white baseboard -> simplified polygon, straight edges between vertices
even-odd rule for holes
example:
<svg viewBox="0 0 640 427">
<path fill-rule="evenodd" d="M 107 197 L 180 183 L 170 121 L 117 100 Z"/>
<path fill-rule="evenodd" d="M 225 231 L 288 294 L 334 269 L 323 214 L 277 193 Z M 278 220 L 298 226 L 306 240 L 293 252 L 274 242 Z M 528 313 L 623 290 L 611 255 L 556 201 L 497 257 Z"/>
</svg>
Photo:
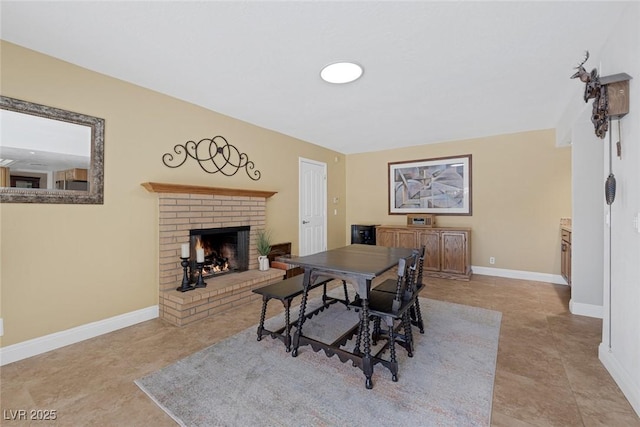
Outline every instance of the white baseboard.
<svg viewBox="0 0 640 427">
<path fill-rule="evenodd" d="M 621 390 L 639 417 L 640 415 L 640 385 L 634 383 L 631 375 L 628 374 L 620 364 L 616 358 L 614 353 L 602 342 L 599 346 L 599 358 L 605 367 Z"/>
<path fill-rule="evenodd" d="M 569 303 L 569 309 L 572 314 L 585 316 L 602 319 L 604 307 L 603 306 L 588 304 L 580 303 L 576 303 L 571 299 Z"/>
<path fill-rule="evenodd" d="M 99 321 L 94 322 L 59 332 L 0 348 L 0 366 L 4 365 L 53 350 L 59 348 L 101 335 L 139 323 L 159 317 L 159 307 L 156 305 L 150 307 L 123 314 Z"/>
<path fill-rule="evenodd" d="M 559 275 L 527 271 L 502 269 L 488 267 L 472 266 L 472 272 L 475 274 L 486 275 L 509 278 L 544 282 L 549 283 L 567 285 L 567 282 Z"/>
<path fill-rule="evenodd" d="M 537 281 L 556 284 L 567 285 L 567 283 L 562 276 L 551 274 L 526 271 L 501 269 L 486 267 L 473 266 L 472 270 L 474 274 L 488 275 L 493 276 L 518 279 Z M 603 306 L 591 305 L 590 304 L 576 303 L 570 300 L 569 307 L 571 313 L 595 318 L 603 319 Z"/>
</svg>

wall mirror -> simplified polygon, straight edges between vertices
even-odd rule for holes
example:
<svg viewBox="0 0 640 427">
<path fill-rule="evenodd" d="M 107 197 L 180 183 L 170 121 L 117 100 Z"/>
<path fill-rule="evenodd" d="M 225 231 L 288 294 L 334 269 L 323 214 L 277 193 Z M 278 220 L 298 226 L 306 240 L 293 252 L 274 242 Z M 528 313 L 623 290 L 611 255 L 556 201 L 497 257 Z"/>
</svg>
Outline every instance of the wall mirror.
<svg viewBox="0 0 640 427">
<path fill-rule="evenodd" d="M 0 203 L 56 203 L 79 204 L 103 204 L 104 146 L 104 119 L 3 96 L 0 96 Z"/>
</svg>

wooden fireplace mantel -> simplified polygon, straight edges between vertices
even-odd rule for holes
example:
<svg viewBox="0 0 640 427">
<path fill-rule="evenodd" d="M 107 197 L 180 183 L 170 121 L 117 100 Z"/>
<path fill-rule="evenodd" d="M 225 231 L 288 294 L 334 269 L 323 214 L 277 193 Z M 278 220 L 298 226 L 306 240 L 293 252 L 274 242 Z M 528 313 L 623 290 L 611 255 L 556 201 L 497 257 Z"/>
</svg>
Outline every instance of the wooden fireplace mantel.
<svg viewBox="0 0 640 427">
<path fill-rule="evenodd" d="M 173 184 L 150 182 L 140 184 L 150 192 L 161 193 L 199 194 L 214 195 L 240 196 L 255 197 L 260 197 L 269 198 L 278 192 L 272 191 L 238 189 L 214 187 Z"/>
</svg>

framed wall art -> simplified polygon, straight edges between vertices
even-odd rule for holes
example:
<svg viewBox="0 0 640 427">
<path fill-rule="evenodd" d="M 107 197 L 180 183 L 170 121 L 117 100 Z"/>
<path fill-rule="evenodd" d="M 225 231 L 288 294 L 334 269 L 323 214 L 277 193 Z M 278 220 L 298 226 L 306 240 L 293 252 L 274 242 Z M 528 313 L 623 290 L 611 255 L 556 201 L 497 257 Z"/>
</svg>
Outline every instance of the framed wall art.
<svg viewBox="0 0 640 427">
<path fill-rule="evenodd" d="M 472 215 L 472 186 L 471 175 L 472 155 L 458 156 L 388 163 L 389 201 L 389 214 L 426 213 L 441 215 Z"/>
</svg>

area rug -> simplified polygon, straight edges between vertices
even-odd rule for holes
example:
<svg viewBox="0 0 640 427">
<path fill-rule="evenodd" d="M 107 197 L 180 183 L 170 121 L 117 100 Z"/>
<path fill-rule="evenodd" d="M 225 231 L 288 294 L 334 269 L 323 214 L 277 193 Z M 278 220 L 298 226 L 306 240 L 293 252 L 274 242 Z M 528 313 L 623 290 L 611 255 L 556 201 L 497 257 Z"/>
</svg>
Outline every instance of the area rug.
<svg viewBox="0 0 640 427">
<path fill-rule="evenodd" d="M 252 327 L 136 381 L 137 385 L 179 424 L 185 426 L 393 426 L 489 426 L 501 316 L 500 312 L 428 299 L 420 298 L 426 333 L 421 334 L 416 331 L 414 357 L 408 358 L 403 348 L 398 349 L 399 373 L 398 382 L 393 382 L 389 371 L 381 365 L 375 365 L 373 377 L 374 389 L 366 390 L 364 373 L 349 362 L 341 363 L 338 357 L 328 357 L 321 351 L 316 354 L 310 346 L 300 347 L 298 356 L 294 359 L 280 340 L 265 337 L 260 341 L 256 340 L 256 327 Z M 330 339 L 357 322 L 357 314 L 339 303 L 304 323 L 304 334 L 321 339 Z M 270 328 L 282 323 L 282 315 L 268 320 Z"/>
</svg>

